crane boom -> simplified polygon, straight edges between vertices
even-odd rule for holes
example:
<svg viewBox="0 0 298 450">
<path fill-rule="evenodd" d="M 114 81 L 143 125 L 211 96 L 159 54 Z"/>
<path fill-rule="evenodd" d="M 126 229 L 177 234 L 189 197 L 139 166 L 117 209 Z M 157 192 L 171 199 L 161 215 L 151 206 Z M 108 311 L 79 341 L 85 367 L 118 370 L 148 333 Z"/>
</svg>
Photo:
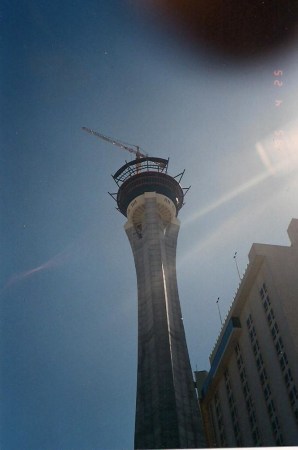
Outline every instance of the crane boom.
<svg viewBox="0 0 298 450">
<path fill-rule="evenodd" d="M 98 132 L 86 127 L 82 127 L 82 130 L 86 131 L 88 133 L 115 145 L 136 155 L 136 158 L 145 157 L 147 156 L 143 154 L 140 151 L 138 146 L 135 146 L 131 147 L 121 142 L 110 137 L 104 135 Z"/>
</svg>

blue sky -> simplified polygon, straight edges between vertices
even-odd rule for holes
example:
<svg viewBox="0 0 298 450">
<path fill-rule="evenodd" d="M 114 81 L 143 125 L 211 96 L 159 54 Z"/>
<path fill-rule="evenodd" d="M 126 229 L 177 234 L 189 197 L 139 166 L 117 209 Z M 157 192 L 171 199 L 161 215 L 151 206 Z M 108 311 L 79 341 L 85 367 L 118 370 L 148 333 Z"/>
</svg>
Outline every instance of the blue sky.
<svg viewBox="0 0 298 450">
<path fill-rule="evenodd" d="M 244 272 L 250 247 L 253 241 L 288 245 L 286 229 L 292 217 L 297 217 L 298 72 L 297 43 L 294 39 L 286 48 L 252 60 L 234 61 L 226 54 L 211 53 L 204 43 L 192 48 L 131 2 L 81 0 L 61 2 L 32 1 L 4 2 L 0 16 L 2 28 L 1 47 L 4 63 L 1 70 L 1 180 L 2 184 L 1 213 L 1 393 L 0 447 L 6 449 L 102 450 L 132 448 L 133 441 L 136 377 L 137 327 L 136 277 L 132 255 L 123 227 L 126 219 L 115 210 L 115 204 L 107 192 L 117 190 L 111 176 L 131 155 L 81 131 L 82 125 L 139 146 L 150 155 L 170 158 L 170 172 L 174 175 L 186 169 L 182 184 L 191 187 L 180 215 L 181 227 L 178 245 L 178 280 L 184 321 L 193 369 L 208 369 L 208 357 L 219 332 L 220 323 L 216 303 L 219 296 L 222 316 L 228 311 L 239 281 L 233 257 L 236 250 L 240 272 Z M 276 98 L 283 101 L 279 107 L 275 106 Z M 274 76 L 275 70 L 282 70 L 282 75 Z M 273 85 L 276 80 L 282 81 L 282 86 Z"/>
</svg>

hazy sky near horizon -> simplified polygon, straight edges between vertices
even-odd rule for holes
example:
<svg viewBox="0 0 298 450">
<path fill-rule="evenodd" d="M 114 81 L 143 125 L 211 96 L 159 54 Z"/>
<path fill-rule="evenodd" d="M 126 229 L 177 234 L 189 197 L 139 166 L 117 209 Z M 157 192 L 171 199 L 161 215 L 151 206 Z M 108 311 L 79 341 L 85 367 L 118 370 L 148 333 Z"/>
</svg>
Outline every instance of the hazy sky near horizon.
<svg viewBox="0 0 298 450">
<path fill-rule="evenodd" d="M 175 175 L 186 169 L 182 184 L 191 187 L 179 216 L 181 222 L 177 261 L 180 298 L 191 361 L 193 369 L 209 369 L 208 358 L 221 328 L 216 302 L 219 296 L 222 316 L 227 313 L 239 281 L 233 256 L 236 250 L 240 273 L 244 272 L 252 242 L 289 245 L 286 230 L 292 217 L 297 217 L 298 171 L 298 61 L 297 38 L 281 50 L 250 61 L 234 61 L 225 54 L 216 54 L 203 42 L 193 49 L 130 1 L 74 0 L 65 2 L 38 0 L 4 1 L 0 10 L 2 66 L 1 71 L 1 256 L 1 372 L 0 447 L 6 450 L 107 450 L 133 447 L 137 352 L 137 300 L 136 277 L 132 254 L 123 227 L 125 222 L 108 192 L 116 192 L 116 187 L 111 176 L 131 155 L 83 132 L 80 127 L 85 126 L 118 139 L 138 145 L 149 155 L 170 158 L 169 173 Z"/>
</svg>

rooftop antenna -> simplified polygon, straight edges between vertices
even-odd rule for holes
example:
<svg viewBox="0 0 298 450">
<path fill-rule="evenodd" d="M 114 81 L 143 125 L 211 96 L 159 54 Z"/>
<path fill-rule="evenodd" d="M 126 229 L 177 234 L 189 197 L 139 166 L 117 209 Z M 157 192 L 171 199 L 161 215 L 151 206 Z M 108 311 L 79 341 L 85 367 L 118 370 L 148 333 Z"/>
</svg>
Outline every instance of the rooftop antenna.
<svg viewBox="0 0 298 450">
<path fill-rule="evenodd" d="M 241 280 L 241 278 L 238 265 L 237 260 L 237 251 L 236 251 L 233 257 L 233 258 L 235 261 L 235 263 L 237 271 L 239 278 L 240 282 Z"/>
<path fill-rule="evenodd" d="M 216 302 L 218 309 L 220 319 L 221 325 L 223 325 L 222 318 L 220 310 L 219 303 L 220 297 L 218 297 Z"/>
</svg>

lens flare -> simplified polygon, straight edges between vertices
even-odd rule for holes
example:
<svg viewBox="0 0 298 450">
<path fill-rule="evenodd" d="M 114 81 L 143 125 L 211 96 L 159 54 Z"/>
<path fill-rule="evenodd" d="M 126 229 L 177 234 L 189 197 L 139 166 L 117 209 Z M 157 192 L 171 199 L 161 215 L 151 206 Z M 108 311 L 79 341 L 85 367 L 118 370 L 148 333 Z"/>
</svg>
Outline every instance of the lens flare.
<svg viewBox="0 0 298 450">
<path fill-rule="evenodd" d="M 33 268 L 26 271 L 21 272 L 10 277 L 3 289 L 3 292 L 15 284 L 20 282 L 26 279 L 31 277 L 37 273 L 46 270 L 59 266 L 65 263 L 69 258 L 71 254 L 71 246 L 55 255 L 54 256 L 38 266 Z"/>
<path fill-rule="evenodd" d="M 203 208 L 197 211 L 192 215 L 187 218 L 184 222 L 184 226 L 186 226 L 206 215 L 228 202 L 247 191 L 256 186 L 265 180 L 271 175 L 267 172 L 263 172 L 258 175 L 244 183 L 238 186 L 233 190 L 228 192 L 215 201 Z"/>
</svg>

